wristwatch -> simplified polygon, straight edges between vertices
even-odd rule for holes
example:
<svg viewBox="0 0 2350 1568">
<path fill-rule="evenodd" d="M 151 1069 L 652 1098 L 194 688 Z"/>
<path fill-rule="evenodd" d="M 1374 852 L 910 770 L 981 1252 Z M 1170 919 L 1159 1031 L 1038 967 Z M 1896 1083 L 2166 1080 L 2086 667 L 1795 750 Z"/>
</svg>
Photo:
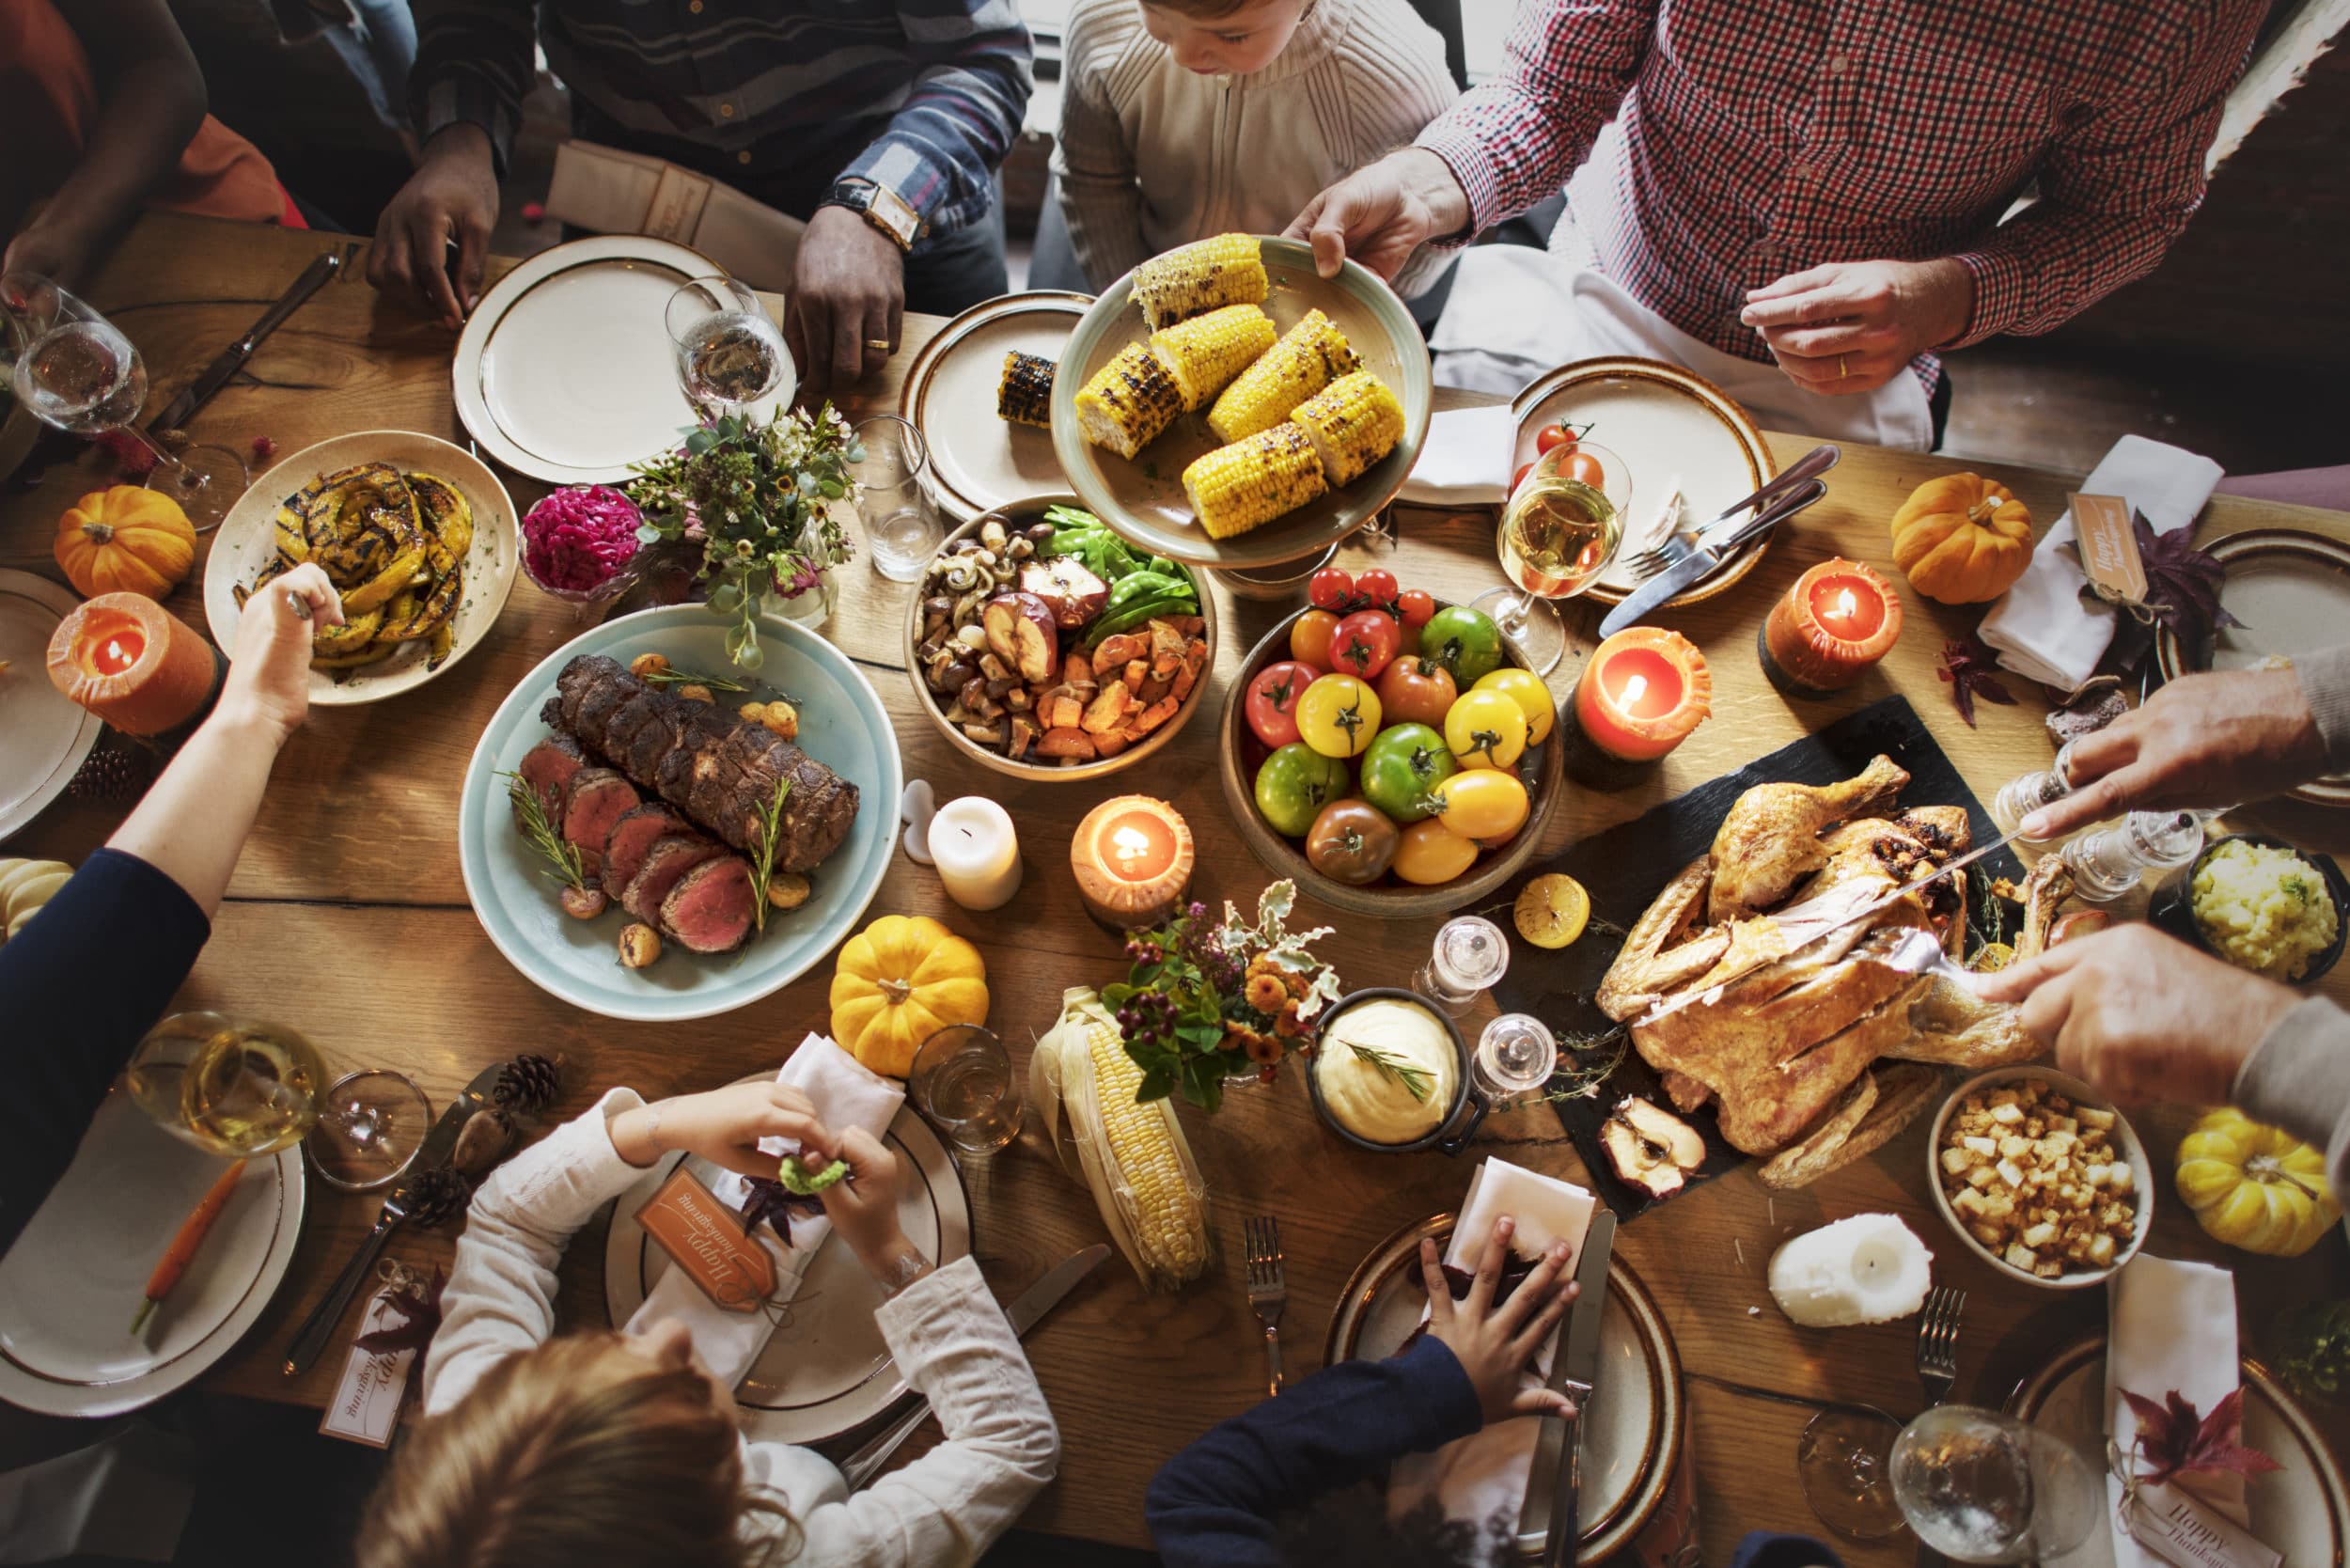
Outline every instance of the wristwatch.
<svg viewBox="0 0 2350 1568">
<path fill-rule="evenodd" d="M 895 242 L 901 251 L 910 249 L 924 227 L 920 215 L 897 193 L 866 178 L 848 178 L 836 182 L 824 205 L 841 206 L 857 212 L 870 225 Z"/>
</svg>

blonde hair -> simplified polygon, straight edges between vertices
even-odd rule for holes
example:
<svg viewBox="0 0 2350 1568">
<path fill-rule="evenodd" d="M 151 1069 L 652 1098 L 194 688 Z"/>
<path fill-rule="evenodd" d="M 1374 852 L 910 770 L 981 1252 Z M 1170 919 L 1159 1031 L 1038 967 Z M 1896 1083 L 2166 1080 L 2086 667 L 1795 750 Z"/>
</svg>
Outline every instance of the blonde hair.
<svg viewBox="0 0 2350 1568">
<path fill-rule="evenodd" d="M 640 1361 L 619 1364 L 620 1336 L 607 1332 L 558 1338 L 500 1362 L 455 1406 L 422 1422 L 404 1441 L 390 1471 L 368 1505 L 355 1545 L 358 1568 L 749 1568 L 798 1551 L 797 1525 L 776 1499 L 745 1492 L 735 1421 L 713 1403 L 708 1379 L 693 1368 L 655 1369 Z M 745 1533 L 744 1521 L 756 1513 L 780 1517 L 784 1529 Z"/>
</svg>

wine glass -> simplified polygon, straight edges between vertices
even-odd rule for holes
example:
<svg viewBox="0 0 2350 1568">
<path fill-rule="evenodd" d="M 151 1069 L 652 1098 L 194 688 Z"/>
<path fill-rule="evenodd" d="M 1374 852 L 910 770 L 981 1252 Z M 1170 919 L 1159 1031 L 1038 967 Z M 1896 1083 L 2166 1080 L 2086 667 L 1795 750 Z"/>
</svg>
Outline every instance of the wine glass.
<svg viewBox="0 0 2350 1568">
<path fill-rule="evenodd" d="M 1487 612 L 1517 645 L 1535 673 L 1544 676 L 1563 659 L 1566 642 L 1563 621 L 1547 602 L 1580 595 L 1605 572 L 1616 554 L 1633 493 L 1628 468 L 1621 458 L 1591 442 L 1565 443 L 1542 455 L 1507 499 L 1496 538 L 1500 565 L 1513 586 L 1487 591 L 1470 602 Z"/>
<path fill-rule="evenodd" d="M 1958 1562 L 2013 1565 L 2052 1560 L 2078 1547 L 2102 1517 L 2106 1492 L 2101 1472 L 2070 1443 L 2010 1416 L 1974 1406 L 1944 1405 L 1930 1408 L 1904 1427 L 1882 1412 L 1853 1406 L 1825 1409 L 1807 1426 L 1798 1448 L 1799 1476 L 1813 1512 L 1837 1533 L 1861 1542 L 1888 1539 L 1906 1524 L 1925 1545 Z"/>
<path fill-rule="evenodd" d="M 0 312 L 8 321 L 8 351 L 13 356 L 11 385 L 16 400 L 50 426 L 85 436 L 120 431 L 154 457 L 146 485 L 174 498 L 199 533 L 216 526 L 246 489 L 251 478 L 240 454 L 223 446 L 192 445 L 171 453 L 149 437 L 135 423 L 147 398 L 148 376 L 139 352 L 105 316 L 46 278 L 20 273 L 0 281 Z"/>
<path fill-rule="evenodd" d="M 754 290 L 728 276 L 713 275 L 691 280 L 673 291 L 665 309 L 665 323 L 675 353 L 681 384 L 689 401 L 708 415 L 741 416 L 767 401 L 788 401 L 796 383 L 796 368 L 778 327 Z"/>
</svg>

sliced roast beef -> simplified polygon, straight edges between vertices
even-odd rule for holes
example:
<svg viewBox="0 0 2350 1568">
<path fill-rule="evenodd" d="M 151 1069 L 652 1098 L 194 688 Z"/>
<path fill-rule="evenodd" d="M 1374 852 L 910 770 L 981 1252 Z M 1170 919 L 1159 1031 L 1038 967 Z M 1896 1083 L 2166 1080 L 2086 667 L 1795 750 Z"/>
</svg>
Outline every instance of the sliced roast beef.
<svg viewBox="0 0 2350 1568">
<path fill-rule="evenodd" d="M 581 852 L 584 867 L 591 875 L 600 872 L 602 859 L 611 830 L 619 818 L 642 804 L 637 791 L 625 777 L 608 768 L 584 767 L 574 773 L 562 793 L 560 829 L 565 839 Z"/>
<path fill-rule="evenodd" d="M 525 754 L 516 768 L 526 787 L 538 795 L 550 823 L 557 820 L 564 790 L 574 775 L 585 766 L 585 757 L 579 743 L 568 734 L 557 731 L 546 737 Z M 517 826 L 524 826 L 517 809 Z"/>
<path fill-rule="evenodd" d="M 694 867 L 681 878 L 661 903 L 661 928 L 688 950 L 709 954 L 728 952 L 741 944 L 754 925 L 755 893 L 749 866 L 741 856 L 729 855 Z"/>
<path fill-rule="evenodd" d="M 653 844 L 662 838 L 690 834 L 689 825 L 666 805 L 646 803 L 625 813 L 612 825 L 603 853 L 603 884 L 608 898 L 619 902 L 645 862 Z"/>
<path fill-rule="evenodd" d="M 728 854 L 724 846 L 697 835 L 682 835 L 657 839 L 647 854 L 645 861 L 623 893 L 621 905 L 634 918 L 654 926 L 660 923 L 663 902 L 673 888 L 692 869 Z"/>
</svg>

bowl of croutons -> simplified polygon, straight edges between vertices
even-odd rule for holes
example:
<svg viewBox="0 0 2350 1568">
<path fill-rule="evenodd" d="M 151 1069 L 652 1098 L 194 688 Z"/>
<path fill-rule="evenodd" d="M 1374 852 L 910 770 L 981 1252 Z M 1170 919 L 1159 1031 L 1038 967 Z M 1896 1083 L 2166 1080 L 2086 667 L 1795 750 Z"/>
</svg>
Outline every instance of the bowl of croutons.
<svg viewBox="0 0 2350 1568">
<path fill-rule="evenodd" d="M 2081 1079 L 2042 1067 L 2009 1068 L 1979 1074 L 1955 1090 L 1935 1118 L 1928 1148 L 1930 1175 L 1936 1206 L 1956 1234 L 1993 1267 L 2028 1284 L 2071 1291 L 2101 1283 L 2138 1253 L 2151 1226 L 2154 1195 L 2144 1147 L 2127 1121 Z"/>
</svg>

